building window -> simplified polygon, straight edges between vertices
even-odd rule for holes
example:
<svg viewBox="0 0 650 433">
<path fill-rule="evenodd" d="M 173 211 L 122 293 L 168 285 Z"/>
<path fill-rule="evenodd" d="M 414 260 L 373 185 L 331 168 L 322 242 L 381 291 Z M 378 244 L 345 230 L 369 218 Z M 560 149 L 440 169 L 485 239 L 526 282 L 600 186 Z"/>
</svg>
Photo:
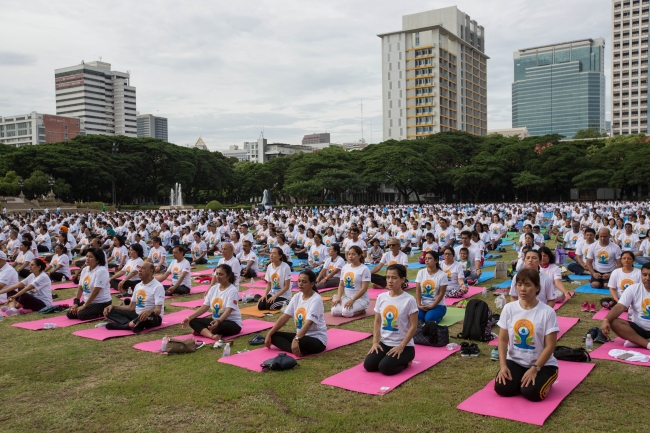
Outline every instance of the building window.
<svg viewBox="0 0 650 433">
<path fill-rule="evenodd" d="M 420 46 L 420 33 L 418 32 L 416 32 L 414 36 L 415 36 L 414 40 L 415 38 L 414 45 L 417 46 L 415 47 Z"/>
</svg>

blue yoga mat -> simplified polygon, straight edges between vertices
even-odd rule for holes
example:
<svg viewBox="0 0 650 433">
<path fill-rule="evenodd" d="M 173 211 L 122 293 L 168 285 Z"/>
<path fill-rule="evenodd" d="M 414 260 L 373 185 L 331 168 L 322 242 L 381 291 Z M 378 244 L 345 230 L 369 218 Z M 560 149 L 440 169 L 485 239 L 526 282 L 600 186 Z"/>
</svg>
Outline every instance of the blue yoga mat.
<svg viewBox="0 0 650 433">
<path fill-rule="evenodd" d="M 505 241 L 501 243 L 501 244 L 499 245 L 504 247 L 514 245 L 514 242 L 512 241 Z"/>
<path fill-rule="evenodd" d="M 484 263 L 482 267 L 483 268 L 494 266 L 496 265 L 496 262 L 494 261 L 484 261 Z"/>
<path fill-rule="evenodd" d="M 493 285 L 493 287 L 500 288 L 510 288 L 511 286 L 512 280 L 509 280 Z"/>
<path fill-rule="evenodd" d="M 494 272 L 482 272 L 481 275 L 478 280 L 477 283 L 481 283 L 486 281 L 494 277 Z"/>
<path fill-rule="evenodd" d="M 409 263 L 408 268 L 409 269 L 422 269 L 426 267 L 426 265 L 424 264 L 418 263 L 420 262 L 417 262 L 413 263 Z"/>
<path fill-rule="evenodd" d="M 586 274 L 584 275 L 580 275 L 570 274 L 568 275 L 571 280 L 590 280 L 591 276 L 591 275 Z"/>
<path fill-rule="evenodd" d="M 586 284 L 581 286 L 576 289 L 575 288 L 575 292 L 580 293 L 592 294 L 603 295 L 609 295 L 610 293 L 608 289 L 596 289 L 591 287 L 589 282 Z"/>
<path fill-rule="evenodd" d="M 486 256 L 485 254 L 485 259 L 493 259 L 500 258 L 503 256 L 496 254 L 487 254 Z"/>
<path fill-rule="evenodd" d="M 639 263 L 634 263 L 634 264 L 633 266 L 637 268 L 641 268 L 643 266 Z"/>
</svg>

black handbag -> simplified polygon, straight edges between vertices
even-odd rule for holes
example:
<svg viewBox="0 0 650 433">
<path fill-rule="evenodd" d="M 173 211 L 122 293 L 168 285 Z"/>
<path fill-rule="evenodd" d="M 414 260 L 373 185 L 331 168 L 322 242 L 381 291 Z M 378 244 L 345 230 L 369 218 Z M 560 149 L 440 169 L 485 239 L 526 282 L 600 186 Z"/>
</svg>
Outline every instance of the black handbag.
<svg viewBox="0 0 650 433">
<path fill-rule="evenodd" d="M 590 362 L 591 358 L 588 352 L 583 348 L 572 348 L 565 346 L 556 346 L 554 353 L 554 357 L 559 360 L 569 361 L 574 362 Z"/>
<path fill-rule="evenodd" d="M 415 344 L 437 347 L 441 347 L 446 346 L 449 342 L 449 334 L 448 327 L 439 325 L 433 321 L 429 321 L 427 322 L 419 322 L 417 330 L 413 338 Z"/>
<path fill-rule="evenodd" d="M 285 353 L 280 353 L 279 355 L 273 358 L 269 359 L 265 361 L 261 364 L 262 371 L 267 371 L 272 370 L 277 371 L 281 371 L 290 369 L 294 367 L 298 364 L 295 359 L 289 356 Z"/>
</svg>

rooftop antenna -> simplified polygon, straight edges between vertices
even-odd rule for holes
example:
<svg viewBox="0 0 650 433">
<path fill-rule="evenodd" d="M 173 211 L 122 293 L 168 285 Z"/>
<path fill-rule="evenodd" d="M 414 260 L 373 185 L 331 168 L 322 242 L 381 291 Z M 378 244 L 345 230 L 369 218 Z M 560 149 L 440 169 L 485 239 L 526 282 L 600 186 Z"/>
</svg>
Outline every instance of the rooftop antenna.
<svg viewBox="0 0 650 433">
<path fill-rule="evenodd" d="M 363 143 L 364 138 L 363 121 L 363 104 L 361 99 L 360 109 L 361 107 L 361 142 Z"/>
<path fill-rule="evenodd" d="M 372 133 L 373 132 L 372 127 L 372 119 L 369 120 L 370 124 L 370 133 L 371 137 L 369 145 L 370 144 L 374 143 L 373 142 Z"/>
<path fill-rule="evenodd" d="M 102 56 L 99 56 L 99 60 L 101 63 L 102 59 Z"/>
</svg>

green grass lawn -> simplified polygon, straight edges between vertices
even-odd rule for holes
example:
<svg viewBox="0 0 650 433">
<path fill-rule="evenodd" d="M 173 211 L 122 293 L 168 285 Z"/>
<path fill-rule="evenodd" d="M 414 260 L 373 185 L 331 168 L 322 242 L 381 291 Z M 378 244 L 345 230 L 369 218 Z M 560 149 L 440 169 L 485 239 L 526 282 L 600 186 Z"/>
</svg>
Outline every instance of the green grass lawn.
<svg viewBox="0 0 650 433">
<path fill-rule="evenodd" d="M 457 353 L 383 396 L 370 396 L 319 384 L 323 379 L 362 362 L 371 342 L 367 340 L 301 361 L 292 371 L 260 373 L 218 363 L 222 351 L 207 347 L 188 355 L 164 356 L 132 349 L 134 343 L 189 333 L 177 326 L 148 333 L 99 342 L 71 335 L 72 331 L 94 327 L 95 323 L 47 331 L 29 331 L 9 326 L 15 322 L 41 319 L 40 314 L 7 317 L 0 324 L 0 355 L 2 370 L 0 377 L 0 431 L 59 432 L 171 432 L 180 431 L 295 432 L 537 432 L 542 428 L 521 423 L 467 413 L 456 409 L 458 404 L 485 386 L 495 375 L 498 365 L 489 358 L 491 348 L 485 343 L 480 343 L 481 355 L 477 358 L 461 358 Z M 650 368 L 596 360 L 596 367 L 547 420 L 543 430 L 557 432 L 614 431 L 641 431 L 648 417 Z M 600 324 L 579 309 L 585 300 L 598 301 L 598 295 L 577 295 L 558 311 L 559 315 L 582 319 L 559 341 L 562 345 L 577 347 L 583 345 L 582 337 L 589 328 Z M 372 319 L 368 318 L 343 325 L 345 329 L 372 332 Z M 235 339 L 233 353 L 246 348 L 250 335 Z M 74 296 L 71 290 L 57 290 L 61 300 Z M 456 335 L 462 327 L 459 323 L 450 328 L 450 335 Z M 514 258 L 515 252 L 509 249 L 502 260 Z M 487 300 L 494 312 L 494 297 L 490 294 Z M 166 304 L 167 314 L 181 309 L 170 306 Z M 413 279 L 418 271 L 410 270 L 409 278 Z M 483 284 L 489 286 L 501 280 L 491 280 Z M 195 295 L 182 298 L 188 300 L 201 297 Z"/>
</svg>

